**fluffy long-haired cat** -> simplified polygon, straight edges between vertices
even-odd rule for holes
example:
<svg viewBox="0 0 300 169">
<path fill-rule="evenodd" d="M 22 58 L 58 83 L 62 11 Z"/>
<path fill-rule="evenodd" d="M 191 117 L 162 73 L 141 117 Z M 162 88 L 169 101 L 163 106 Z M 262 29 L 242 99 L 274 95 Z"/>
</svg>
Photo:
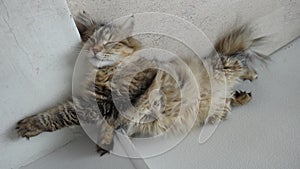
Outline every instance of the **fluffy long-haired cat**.
<svg viewBox="0 0 300 169">
<path fill-rule="evenodd" d="M 251 93 L 233 90 L 234 86 L 245 80 L 254 81 L 257 77 L 257 72 L 249 65 L 254 58 L 264 59 L 268 58 L 253 51 L 252 47 L 258 44 L 263 38 L 253 38 L 250 29 L 245 25 L 232 30 L 220 38 L 215 44 L 215 50 L 209 56 L 205 57 L 203 62 L 182 59 L 189 67 L 195 78 L 188 78 L 190 74 L 182 66 L 174 66 L 175 75 L 171 75 L 165 71 L 151 68 L 142 71 L 135 75 L 128 85 L 128 90 L 123 91 L 117 87 L 122 87 L 122 81 L 114 82 L 113 77 L 118 72 L 117 67 L 122 67 L 134 53 L 141 48 L 140 42 L 132 37 L 128 37 L 133 28 L 134 18 L 130 16 L 122 25 L 102 24 L 95 23 L 87 14 L 83 13 L 76 19 L 76 24 L 84 43 L 82 52 L 87 57 L 93 68 L 86 78 L 84 92 L 80 95 L 46 111 L 38 113 L 20 120 L 17 124 L 17 129 L 19 136 L 29 138 L 44 132 L 51 132 L 63 128 L 80 124 L 79 119 L 89 122 L 96 122 L 103 118 L 107 121 L 99 128 L 98 152 L 102 155 L 113 148 L 114 129 L 123 128 L 129 136 L 142 135 L 153 136 L 161 134 L 169 130 L 173 132 L 185 131 L 194 124 L 214 123 L 225 118 L 230 111 L 232 105 L 243 105 L 251 100 Z M 145 60 L 133 59 L 138 65 L 155 64 L 164 64 L 155 62 L 143 62 Z M 130 102 L 133 106 L 128 106 L 121 97 L 128 93 Z M 120 115 L 120 111 L 129 111 L 131 116 Z M 178 64 L 176 60 L 169 60 L 168 63 Z M 205 69 L 204 64 L 207 64 L 209 69 Z M 96 101 L 97 106 L 91 103 Z M 216 101 L 211 105 L 212 100 Z M 217 90 L 212 90 L 213 86 Z M 208 111 L 213 107 L 213 111 Z M 112 95 L 116 95 L 113 99 Z"/>
</svg>

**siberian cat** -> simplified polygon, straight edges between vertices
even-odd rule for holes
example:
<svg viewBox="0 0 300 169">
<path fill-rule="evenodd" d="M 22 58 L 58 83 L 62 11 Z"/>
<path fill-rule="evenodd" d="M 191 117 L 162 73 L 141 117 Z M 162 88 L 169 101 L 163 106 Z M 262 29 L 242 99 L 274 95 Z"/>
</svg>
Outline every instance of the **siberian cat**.
<svg viewBox="0 0 300 169">
<path fill-rule="evenodd" d="M 246 26 L 242 26 L 231 31 L 219 39 L 215 44 L 215 50 L 204 59 L 204 63 L 186 59 L 182 59 L 189 67 L 194 75 L 195 79 L 188 78 L 189 74 L 184 67 L 178 66 L 174 68 L 175 75 L 173 76 L 162 70 L 150 68 L 140 72 L 134 76 L 129 83 L 120 81 L 116 83 L 112 80 L 114 75 L 118 72 L 117 68 L 131 61 L 140 65 L 152 65 L 164 64 L 157 62 L 147 62 L 140 58 L 128 59 L 142 47 L 137 40 L 128 36 L 133 28 L 134 18 L 130 17 L 122 25 L 100 24 L 95 23 L 87 14 L 83 13 L 76 20 L 76 24 L 84 43 L 82 51 L 93 67 L 85 82 L 85 89 L 81 96 L 71 99 L 57 106 L 40 113 L 27 117 L 19 121 L 16 128 L 19 136 L 29 138 L 44 132 L 51 132 L 62 128 L 80 124 L 79 119 L 89 122 L 97 122 L 103 117 L 106 121 L 99 130 L 98 152 L 102 155 L 112 149 L 113 143 L 114 129 L 123 128 L 129 136 L 144 135 L 153 136 L 161 134 L 170 129 L 174 132 L 185 132 L 192 124 L 200 125 L 206 122 L 213 124 L 219 120 L 225 119 L 230 110 L 232 105 L 243 105 L 251 100 L 251 93 L 240 91 L 233 91 L 233 87 L 244 80 L 255 80 L 258 73 L 249 65 L 254 58 L 263 59 L 268 58 L 253 51 L 252 47 L 264 38 L 253 38 L 250 29 Z M 129 107 L 122 97 L 129 94 L 129 99 L 133 106 Z M 120 111 L 130 112 L 131 116 L 120 115 Z M 167 62 L 178 64 L 174 59 Z M 117 101 L 113 101 L 112 95 L 116 96 Z M 205 69 L 204 64 L 207 64 L 209 69 Z M 128 91 L 121 88 L 128 86 Z M 209 104 L 215 99 L 213 106 Z M 98 106 L 93 105 L 94 100 Z M 212 86 L 217 89 L 212 91 Z M 200 92 L 200 97 L 195 92 Z M 209 111 L 212 106 L 214 111 Z"/>
</svg>

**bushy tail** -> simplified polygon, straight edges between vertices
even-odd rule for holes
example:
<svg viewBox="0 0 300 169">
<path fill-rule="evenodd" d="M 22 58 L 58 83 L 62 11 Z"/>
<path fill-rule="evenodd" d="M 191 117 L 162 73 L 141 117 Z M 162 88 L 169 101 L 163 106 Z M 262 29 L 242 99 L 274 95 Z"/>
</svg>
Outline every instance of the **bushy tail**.
<svg viewBox="0 0 300 169">
<path fill-rule="evenodd" d="M 248 25 L 244 25 L 237 28 L 231 31 L 223 36 L 219 38 L 215 44 L 215 48 L 218 53 L 224 56 L 234 56 L 238 54 L 244 54 L 244 55 L 247 59 L 252 60 L 256 58 L 264 62 L 267 59 L 269 59 L 269 57 L 259 53 L 252 49 L 254 47 L 262 44 L 263 41 L 265 41 L 266 37 L 260 37 L 254 38 L 252 34 L 252 32 Z"/>
</svg>

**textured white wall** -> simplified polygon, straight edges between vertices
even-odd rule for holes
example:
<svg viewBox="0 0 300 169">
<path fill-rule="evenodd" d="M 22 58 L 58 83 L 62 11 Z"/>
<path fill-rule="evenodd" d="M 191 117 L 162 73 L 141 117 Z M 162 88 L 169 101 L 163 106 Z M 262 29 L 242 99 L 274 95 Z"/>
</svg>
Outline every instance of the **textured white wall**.
<svg viewBox="0 0 300 169">
<path fill-rule="evenodd" d="M 65 144 L 73 138 L 72 132 L 66 130 L 52 134 L 44 134 L 40 137 L 32 138 L 29 142 L 25 139 L 17 138 L 14 128 L 17 121 L 29 115 L 43 110 L 48 107 L 60 102 L 71 92 L 71 82 L 73 66 L 77 55 L 73 52 L 75 47 L 79 44 L 80 40 L 66 4 L 65 0 L 2 0 L 0 3 L 0 44 L 1 48 L 0 53 L 0 108 L 1 106 L 0 115 L 0 169 L 16 168 L 29 163 Z"/>
<path fill-rule="evenodd" d="M 269 54 L 286 44 L 300 35 L 300 0 L 215 0 L 139 0 L 127 0 L 123 1 L 115 0 L 101 0 L 97 1 L 93 0 L 67 0 L 71 13 L 75 15 L 80 11 L 84 10 L 97 20 L 101 20 L 110 21 L 117 18 L 135 13 L 148 12 L 161 12 L 175 15 L 184 19 L 192 23 L 204 31 L 208 38 L 213 42 L 216 40 L 217 36 L 232 27 L 236 23 L 240 24 L 250 22 L 255 28 L 256 33 L 262 35 L 267 35 L 272 37 L 271 42 L 263 46 L 262 50 L 265 54 Z"/>
</svg>

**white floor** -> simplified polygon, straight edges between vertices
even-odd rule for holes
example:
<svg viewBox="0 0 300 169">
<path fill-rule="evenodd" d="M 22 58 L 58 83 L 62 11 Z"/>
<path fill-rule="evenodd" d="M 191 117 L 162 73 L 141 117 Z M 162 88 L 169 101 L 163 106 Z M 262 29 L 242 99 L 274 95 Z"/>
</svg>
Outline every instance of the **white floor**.
<svg viewBox="0 0 300 169">
<path fill-rule="evenodd" d="M 247 105 L 234 109 L 232 114 L 227 121 L 221 124 L 213 136 L 209 139 L 207 143 L 199 145 L 198 141 L 199 131 L 194 131 L 179 145 L 165 154 L 145 160 L 149 167 L 154 169 L 183 169 L 181 168 L 196 169 L 200 168 L 211 169 L 219 168 L 226 169 L 251 168 L 270 169 L 298 169 L 300 166 L 300 98 L 300 93 L 299 86 L 300 82 L 299 67 L 300 59 L 299 55 L 300 51 L 300 37 L 271 56 L 272 60 L 267 67 L 261 67 L 258 69 L 259 79 L 253 83 L 240 87 L 253 92 L 253 100 Z M 107 155 L 100 158 L 95 151 L 94 143 L 86 137 L 81 137 L 76 140 L 66 145 L 62 148 L 26 166 L 21 169 L 51 169 L 55 168 L 90 169 L 98 168 L 109 169 L 129 169 L 134 168 L 128 159 L 119 157 L 112 155 Z"/>
</svg>

